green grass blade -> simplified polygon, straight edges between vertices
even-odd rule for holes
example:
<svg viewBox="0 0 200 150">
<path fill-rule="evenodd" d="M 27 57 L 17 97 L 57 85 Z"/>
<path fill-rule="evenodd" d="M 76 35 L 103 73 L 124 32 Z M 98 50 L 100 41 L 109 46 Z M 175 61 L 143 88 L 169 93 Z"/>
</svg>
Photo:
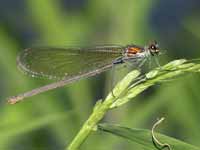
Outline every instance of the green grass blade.
<svg viewBox="0 0 200 150">
<path fill-rule="evenodd" d="M 143 129 L 138 129 L 123 127 L 118 125 L 112 124 L 108 124 L 104 123 L 106 124 L 99 124 L 98 127 L 99 131 L 107 132 L 117 136 L 122 137 L 129 140 L 141 145 L 142 147 L 147 148 L 150 150 L 155 150 L 156 148 L 153 143 L 152 139 L 151 130 Z M 156 133 L 155 135 L 161 142 L 169 144 L 172 150 L 200 150 L 200 148 L 176 139 L 165 135 Z"/>
</svg>

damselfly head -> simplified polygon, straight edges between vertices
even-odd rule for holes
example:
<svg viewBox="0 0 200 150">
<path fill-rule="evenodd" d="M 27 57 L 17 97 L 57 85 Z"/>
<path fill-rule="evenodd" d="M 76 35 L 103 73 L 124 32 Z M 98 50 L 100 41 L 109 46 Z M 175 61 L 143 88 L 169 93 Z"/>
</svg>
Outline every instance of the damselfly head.
<svg viewBox="0 0 200 150">
<path fill-rule="evenodd" d="M 160 52 L 159 46 L 157 42 L 155 41 L 151 42 L 148 46 L 148 50 L 150 51 L 151 55 L 158 55 Z"/>
</svg>

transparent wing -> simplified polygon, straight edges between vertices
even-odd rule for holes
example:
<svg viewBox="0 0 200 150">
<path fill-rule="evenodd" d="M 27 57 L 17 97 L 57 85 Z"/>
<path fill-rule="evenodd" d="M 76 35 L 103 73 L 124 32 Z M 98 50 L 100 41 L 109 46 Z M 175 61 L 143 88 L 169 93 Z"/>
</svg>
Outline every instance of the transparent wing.
<svg viewBox="0 0 200 150">
<path fill-rule="evenodd" d="M 122 53 L 123 47 L 119 46 L 96 46 L 98 47 L 86 48 L 34 48 L 26 49 L 20 53 L 17 59 L 18 67 L 24 72 L 34 77 L 46 77 L 52 79 L 65 79 L 84 74 L 103 68 L 107 65 L 111 65 L 113 61 L 117 58 L 122 57 Z"/>
</svg>

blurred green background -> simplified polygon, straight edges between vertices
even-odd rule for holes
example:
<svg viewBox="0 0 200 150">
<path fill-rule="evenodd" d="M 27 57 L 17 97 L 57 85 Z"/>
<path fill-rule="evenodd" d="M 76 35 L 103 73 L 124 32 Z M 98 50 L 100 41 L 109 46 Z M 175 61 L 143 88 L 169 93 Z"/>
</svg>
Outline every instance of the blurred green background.
<svg viewBox="0 0 200 150">
<path fill-rule="evenodd" d="M 17 53 L 25 48 L 35 45 L 59 46 L 101 44 L 105 43 L 124 44 L 134 44 L 145 45 L 151 40 L 156 39 L 160 45 L 161 49 L 166 50 L 164 62 L 179 58 L 198 58 L 200 55 L 200 19 L 200 1 L 196 0 L 139 0 L 70 0 L 0 0 L 0 113 L 0 150 L 61 150 L 71 141 L 91 112 L 96 100 L 105 97 L 109 89 L 109 72 L 87 79 L 82 80 L 64 87 L 29 98 L 25 101 L 14 105 L 10 105 L 6 104 L 6 98 L 32 89 L 46 84 L 53 81 L 45 80 L 27 77 L 17 70 L 16 63 L 16 59 Z M 200 97 L 199 92 L 200 84 L 200 79 L 199 75 L 192 74 L 164 84 L 155 86 L 149 89 L 132 101 L 119 108 L 113 110 L 108 113 L 103 121 L 111 123 L 116 123 L 133 128 L 151 128 L 156 119 L 162 116 L 166 117 L 165 123 L 161 125 L 161 132 L 180 139 L 195 145 L 200 146 Z M 81 149 L 88 150 L 135 149 L 142 150 L 142 147 L 134 143 L 108 134 L 96 132 L 91 135 L 82 146 Z"/>
</svg>

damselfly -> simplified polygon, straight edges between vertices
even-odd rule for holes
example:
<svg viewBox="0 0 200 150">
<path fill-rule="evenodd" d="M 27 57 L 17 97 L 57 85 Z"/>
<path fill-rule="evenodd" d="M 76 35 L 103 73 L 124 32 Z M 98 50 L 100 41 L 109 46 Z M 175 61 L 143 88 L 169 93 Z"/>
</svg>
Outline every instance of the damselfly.
<svg viewBox="0 0 200 150">
<path fill-rule="evenodd" d="M 52 79 L 60 79 L 59 81 L 37 88 L 9 99 L 9 103 L 15 103 L 25 98 L 53 89 L 60 87 L 85 77 L 93 76 L 109 69 L 114 65 L 122 64 L 127 62 L 139 67 L 141 67 L 146 61 L 151 59 L 151 57 L 158 55 L 160 53 L 158 44 L 155 41 L 144 47 L 142 47 L 135 45 L 120 46 L 118 45 L 107 45 L 91 47 L 83 48 L 32 48 L 26 49 L 20 53 L 17 58 L 17 62 L 19 69 L 33 77 L 46 77 Z"/>
</svg>

